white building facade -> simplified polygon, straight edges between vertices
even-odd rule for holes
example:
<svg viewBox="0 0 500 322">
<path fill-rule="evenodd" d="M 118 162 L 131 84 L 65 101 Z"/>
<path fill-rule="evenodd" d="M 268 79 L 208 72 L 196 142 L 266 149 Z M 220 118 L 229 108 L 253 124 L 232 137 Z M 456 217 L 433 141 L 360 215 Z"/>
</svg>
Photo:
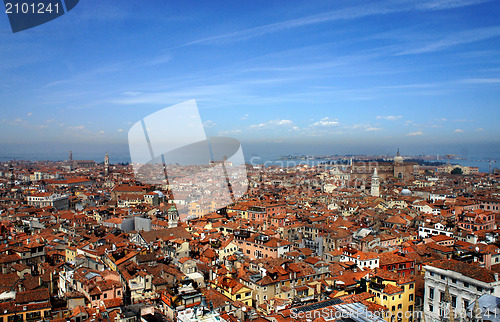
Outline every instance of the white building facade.
<svg viewBox="0 0 500 322">
<path fill-rule="evenodd" d="M 448 288 L 455 317 L 466 316 L 470 316 L 472 313 L 467 311 L 467 307 L 483 294 L 490 294 L 496 296 L 500 296 L 500 282 L 498 273 L 488 269 L 477 266 L 479 265 L 465 263 L 453 260 L 441 260 L 428 265 L 424 266 L 425 274 L 424 305 L 423 309 L 424 311 L 425 321 L 441 321 L 442 316 L 448 316 L 449 312 L 446 312 L 445 294 L 446 288 Z"/>
</svg>

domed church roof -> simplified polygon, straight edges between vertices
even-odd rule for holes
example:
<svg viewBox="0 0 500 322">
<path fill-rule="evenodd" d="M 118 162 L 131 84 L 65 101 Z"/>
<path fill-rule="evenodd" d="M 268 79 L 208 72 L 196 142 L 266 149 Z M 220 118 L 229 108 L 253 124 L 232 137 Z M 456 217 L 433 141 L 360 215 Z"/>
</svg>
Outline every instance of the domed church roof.
<svg viewBox="0 0 500 322">
<path fill-rule="evenodd" d="M 412 194 L 412 192 L 408 189 L 406 188 L 402 190 L 400 194 L 400 195 L 405 196 L 411 196 Z"/>
<path fill-rule="evenodd" d="M 398 150 L 396 156 L 394 158 L 394 163 L 397 164 L 402 164 L 404 160 L 403 157 L 400 156 L 399 149 Z"/>
</svg>

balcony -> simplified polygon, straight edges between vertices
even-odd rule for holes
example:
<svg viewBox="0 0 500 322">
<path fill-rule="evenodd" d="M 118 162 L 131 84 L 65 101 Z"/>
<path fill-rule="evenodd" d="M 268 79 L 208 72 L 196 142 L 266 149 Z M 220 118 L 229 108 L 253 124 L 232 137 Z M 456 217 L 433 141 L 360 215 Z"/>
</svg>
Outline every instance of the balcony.
<svg viewBox="0 0 500 322">
<path fill-rule="evenodd" d="M 375 282 L 370 282 L 369 284 L 369 288 L 370 288 L 376 291 L 381 292 L 384 290 L 385 286 L 384 284 Z"/>
</svg>

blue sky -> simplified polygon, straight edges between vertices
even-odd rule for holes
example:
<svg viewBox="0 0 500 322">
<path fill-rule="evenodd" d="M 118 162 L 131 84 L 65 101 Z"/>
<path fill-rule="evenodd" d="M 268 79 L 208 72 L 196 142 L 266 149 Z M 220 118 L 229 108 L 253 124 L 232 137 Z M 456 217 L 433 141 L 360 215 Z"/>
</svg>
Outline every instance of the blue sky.
<svg viewBox="0 0 500 322">
<path fill-rule="evenodd" d="M 305 2 L 233 1 L 127 1 L 85 0 L 66 15 L 33 29 L 12 34 L 5 14 L 0 14 L 0 146 L 5 153 L 48 153 L 65 152 L 70 149 L 84 153 L 107 151 L 127 155 L 127 133 L 132 124 L 145 116 L 168 106 L 196 98 L 208 136 L 229 136 L 239 139 L 248 153 L 262 155 L 296 153 L 321 154 L 350 153 L 394 153 L 398 146 L 404 154 L 437 153 L 455 153 L 465 155 L 499 154 L 500 139 L 500 5 L 494 0 L 349 1 L 340 0 Z"/>
</svg>

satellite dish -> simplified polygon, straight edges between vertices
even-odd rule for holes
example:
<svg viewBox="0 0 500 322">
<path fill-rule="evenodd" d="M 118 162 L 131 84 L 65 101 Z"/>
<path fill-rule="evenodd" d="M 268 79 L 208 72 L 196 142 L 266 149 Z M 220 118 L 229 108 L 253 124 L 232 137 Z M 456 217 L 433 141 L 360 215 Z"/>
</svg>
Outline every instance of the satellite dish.
<svg viewBox="0 0 500 322">
<path fill-rule="evenodd" d="M 244 311 L 245 313 L 247 309 L 244 305 L 242 308 L 243 313 Z"/>
<path fill-rule="evenodd" d="M 476 246 L 475 248 L 476 252 L 479 252 L 479 247 Z"/>
</svg>

